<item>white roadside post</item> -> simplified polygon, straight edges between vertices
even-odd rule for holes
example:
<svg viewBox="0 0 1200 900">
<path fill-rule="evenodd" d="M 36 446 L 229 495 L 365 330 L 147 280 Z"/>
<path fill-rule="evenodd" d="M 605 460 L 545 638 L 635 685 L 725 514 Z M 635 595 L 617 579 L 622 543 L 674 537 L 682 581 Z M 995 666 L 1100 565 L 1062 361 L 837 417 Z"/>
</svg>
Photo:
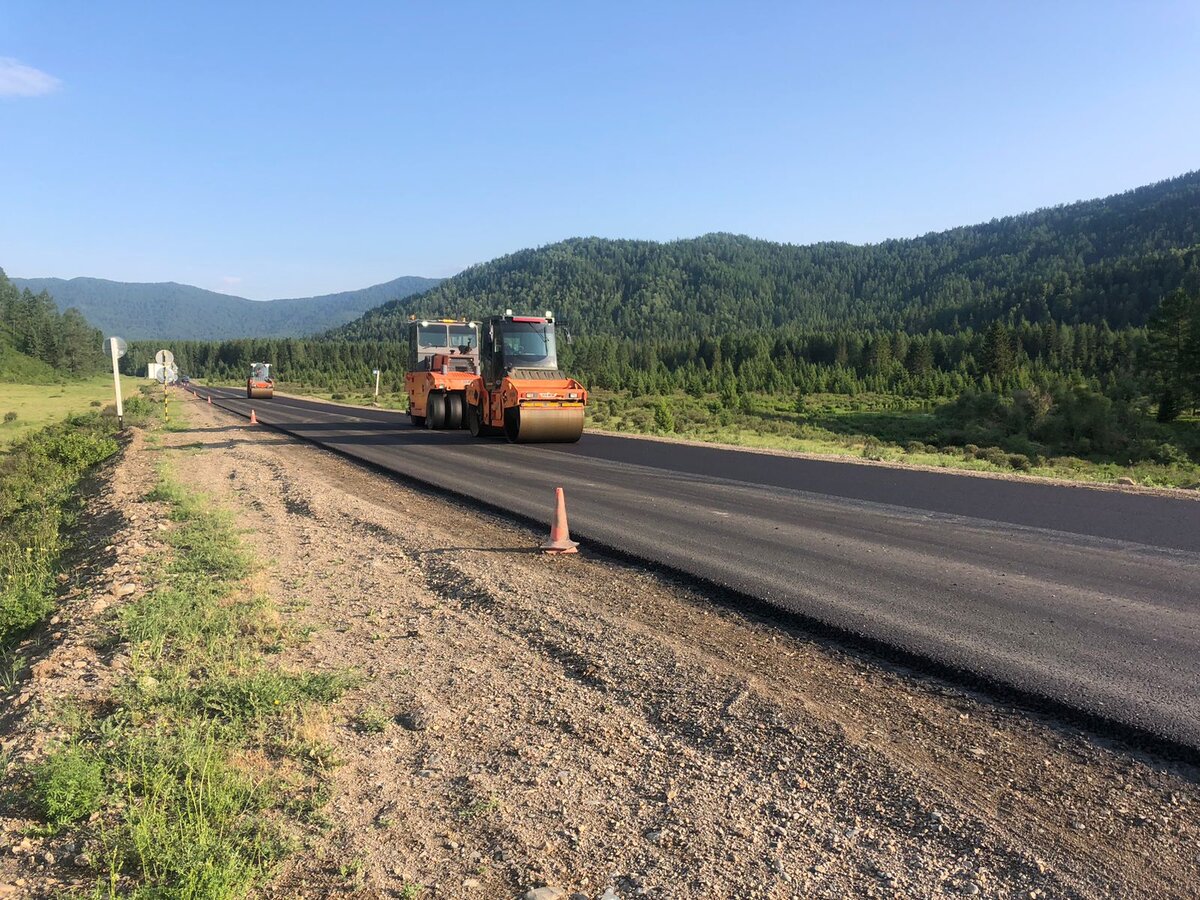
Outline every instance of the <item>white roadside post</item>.
<svg viewBox="0 0 1200 900">
<path fill-rule="evenodd" d="M 126 342 L 118 336 L 110 336 L 108 340 L 112 363 L 116 408 L 119 428 L 123 430 L 123 403 L 118 364 L 118 359 L 126 353 Z"/>
<path fill-rule="evenodd" d="M 377 368 L 372 370 L 375 377 L 374 404 L 378 405 L 379 401 L 380 387 L 380 382 L 381 370 Z"/>
</svg>

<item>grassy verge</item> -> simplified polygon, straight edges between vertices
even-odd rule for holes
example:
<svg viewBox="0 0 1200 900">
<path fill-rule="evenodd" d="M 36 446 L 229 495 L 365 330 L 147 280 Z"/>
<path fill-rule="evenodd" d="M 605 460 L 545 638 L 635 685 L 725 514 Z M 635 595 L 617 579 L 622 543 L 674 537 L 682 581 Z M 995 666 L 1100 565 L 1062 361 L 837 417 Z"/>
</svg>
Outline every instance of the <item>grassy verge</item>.
<svg viewBox="0 0 1200 900">
<path fill-rule="evenodd" d="M 0 382 L 0 449 L 10 446 L 32 432 L 73 415 L 100 409 L 113 403 L 113 385 L 111 375 L 76 381 L 45 384 L 12 383 Z M 126 376 L 122 378 L 122 389 L 125 398 L 137 396 L 138 388 L 144 381 Z"/>
<path fill-rule="evenodd" d="M 92 897 L 239 898 L 251 893 L 302 837 L 297 821 L 320 807 L 321 766 L 328 759 L 319 742 L 323 705 L 335 700 L 350 682 L 344 673 L 295 673 L 282 670 L 276 654 L 294 638 L 272 601 L 252 591 L 249 578 L 255 566 L 228 514 L 164 477 L 152 495 L 170 511 L 169 551 L 144 573 L 150 592 L 120 608 L 110 622 L 111 652 L 129 657 L 125 675 L 107 704 L 62 715 L 66 737 L 27 773 L 29 800 L 50 829 L 71 830 L 97 878 Z"/>
<path fill-rule="evenodd" d="M 4 648 L 48 614 L 54 605 L 58 562 L 66 544 L 65 536 L 77 513 L 76 487 L 88 469 L 115 453 L 119 447 L 113 436 L 115 422 L 93 413 L 73 417 L 33 433 L 18 441 L 0 461 L 0 599 L 0 648 Z"/>
</svg>

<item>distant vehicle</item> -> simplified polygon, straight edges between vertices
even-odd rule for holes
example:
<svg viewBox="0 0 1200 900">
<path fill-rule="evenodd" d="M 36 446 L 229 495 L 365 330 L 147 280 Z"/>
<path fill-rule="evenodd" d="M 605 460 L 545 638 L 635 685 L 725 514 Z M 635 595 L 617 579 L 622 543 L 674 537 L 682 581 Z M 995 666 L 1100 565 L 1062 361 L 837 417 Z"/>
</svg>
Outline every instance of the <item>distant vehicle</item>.
<svg viewBox="0 0 1200 900">
<path fill-rule="evenodd" d="M 186 375 L 180 375 L 178 379 L 178 383 L 182 385 L 190 385 L 190 377 Z"/>
<path fill-rule="evenodd" d="M 270 371 L 270 363 L 256 362 L 251 364 L 250 374 L 247 383 L 247 397 L 251 399 L 269 399 L 273 397 L 274 385 L 274 379 Z"/>
</svg>

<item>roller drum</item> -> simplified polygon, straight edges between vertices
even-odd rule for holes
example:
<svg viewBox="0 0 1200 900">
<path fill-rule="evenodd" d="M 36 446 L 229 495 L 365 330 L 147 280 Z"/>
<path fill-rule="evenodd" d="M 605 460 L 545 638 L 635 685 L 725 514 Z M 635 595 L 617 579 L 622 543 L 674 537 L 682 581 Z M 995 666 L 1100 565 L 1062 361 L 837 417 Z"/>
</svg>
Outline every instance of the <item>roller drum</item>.
<svg viewBox="0 0 1200 900">
<path fill-rule="evenodd" d="M 519 407 L 507 410 L 505 414 L 505 435 L 511 443 L 544 443 L 557 442 L 570 443 L 577 442 L 582 435 L 584 422 L 584 408 L 580 407 Z"/>
<path fill-rule="evenodd" d="M 273 389 L 269 388 L 248 388 L 248 397 L 252 399 L 273 399 Z"/>
</svg>

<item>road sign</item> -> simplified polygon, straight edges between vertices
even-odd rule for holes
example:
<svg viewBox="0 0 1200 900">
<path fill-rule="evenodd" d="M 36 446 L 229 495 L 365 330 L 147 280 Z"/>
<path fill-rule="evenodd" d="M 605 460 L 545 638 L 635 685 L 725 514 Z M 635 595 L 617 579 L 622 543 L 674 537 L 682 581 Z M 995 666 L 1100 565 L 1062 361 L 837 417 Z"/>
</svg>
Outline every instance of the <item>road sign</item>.
<svg viewBox="0 0 1200 900">
<path fill-rule="evenodd" d="M 160 365 L 155 376 L 158 383 L 167 384 L 175 383 L 178 378 L 178 371 L 173 365 Z"/>
<path fill-rule="evenodd" d="M 164 349 L 157 352 L 155 356 L 155 361 L 162 366 L 169 367 L 173 366 L 174 362 L 174 356 L 172 351 Z"/>
<path fill-rule="evenodd" d="M 105 350 L 111 351 L 114 346 L 117 358 L 123 357 L 127 351 L 127 344 L 124 339 L 116 336 L 113 336 L 105 339 L 103 345 Z"/>
</svg>

